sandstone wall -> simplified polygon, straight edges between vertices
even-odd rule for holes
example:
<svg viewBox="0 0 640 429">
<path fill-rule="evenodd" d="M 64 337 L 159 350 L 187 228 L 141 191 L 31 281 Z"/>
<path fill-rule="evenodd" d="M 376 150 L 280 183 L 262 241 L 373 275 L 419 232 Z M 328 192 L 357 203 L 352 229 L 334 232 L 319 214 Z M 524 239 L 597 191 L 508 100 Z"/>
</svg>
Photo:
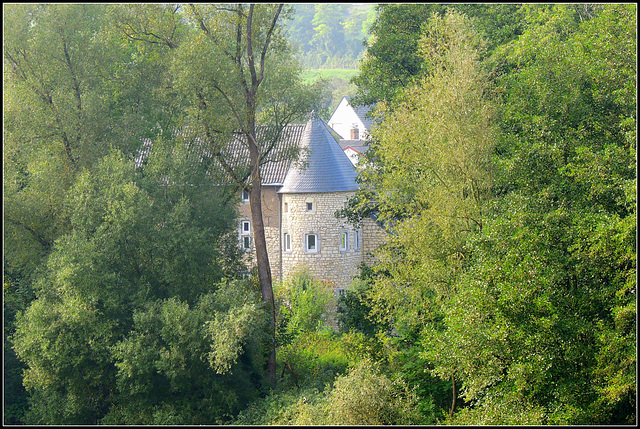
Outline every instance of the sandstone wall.
<svg viewBox="0 0 640 429">
<path fill-rule="evenodd" d="M 315 277 L 331 283 L 334 288 L 348 288 L 354 276 L 359 273 L 358 268 L 362 262 L 369 264 L 374 262 L 372 251 L 386 240 L 387 234 L 375 221 L 369 218 L 365 219 L 359 229 L 347 223 L 345 219 L 339 219 L 334 215 L 338 209 L 343 207 L 354 192 L 285 194 L 279 196 L 274 188 L 265 186 L 263 194 L 263 215 L 268 252 L 273 279 L 276 282 L 286 278 L 301 269 L 306 268 Z M 251 219 L 249 202 L 242 202 L 239 211 L 239 238 L 241 241 L 240 221 Z M 251 227 L 251 249 L 245 253 L 245 259 L 248 265 L 255 266 L 256 262 L 252 222 Z M 317 252 L 310 252 L 305 250 L 305 237 L 309 233 L 317 236 Z M 290 235 L 290 248 L 281 252 L 285 233 Z M 348 233 L 348 244 L 346 249 L 341 249 L 341 233 Z M 281 225 L 279 217 L 281 209 L 282 213 Z"/>
</svg>

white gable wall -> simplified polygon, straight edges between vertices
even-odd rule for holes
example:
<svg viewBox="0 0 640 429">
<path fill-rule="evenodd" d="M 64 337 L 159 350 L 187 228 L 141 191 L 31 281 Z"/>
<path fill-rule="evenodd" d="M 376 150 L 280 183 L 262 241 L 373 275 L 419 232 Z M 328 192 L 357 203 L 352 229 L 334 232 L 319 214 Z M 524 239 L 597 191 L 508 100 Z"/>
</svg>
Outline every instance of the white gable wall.
<svg viewBox="0 0 640 429">
<path fill-rule="evenodd" d="M 367 130 L 368 131 L 346 98 L 347 97 L 343 97 L 338 106 L 329 120 L 328 125 L 339 135 L 341 139 L 346 140 L 352 139 L 351 134 L 351 130 L 355 125 L 359 130 L 359 139 L 364 141 Z"/>
<path fill-rule="evenodd" d="M 350 161 L 355 165 L 358 163 L 360 154 L 359 152 L 350 147 L 348 147 L 344 149 L 345 154 L 349 157 Z"/>
</svg>

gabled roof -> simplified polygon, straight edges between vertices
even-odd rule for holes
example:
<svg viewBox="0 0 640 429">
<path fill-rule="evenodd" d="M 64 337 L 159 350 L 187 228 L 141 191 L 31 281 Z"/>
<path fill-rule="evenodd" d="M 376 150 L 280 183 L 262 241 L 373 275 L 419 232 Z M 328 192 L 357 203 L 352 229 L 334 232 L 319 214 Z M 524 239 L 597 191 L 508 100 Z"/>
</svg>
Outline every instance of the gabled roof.
<svg viewBox="0 0 640 429">
<path fill-rule="evenodd" d="M 332 135 L 326 123 L 313 114 L 305 126 L 304 133 L 300 143 L 301 152 L 300 159 L 291 166 L 282 187 L 278 193 L 307 193 L 353 191 L 359 187 L 355 180 L 358 174 L 355 168 L 336 140 Z"/>
<path fill-rule="evenodd" d="M 369 146 L 366 141 L 360 140 L 339 140 L 340 147 L 344 150 L 348 148 L 355 150 L 360 153 L 365 153 L 369 150 Z"/>
<path fill-rule="evenodd" d="M 285 126 L 280 135 L 275 135 L 272 128 L 262 126 L 257 131 L 258 142 L 262 145 L 274 145 L 267 155 L 261 161 L 261 177 L 263 186 L 282 186 L 280 193 L 335 192 L 356 190 L 359 185 L 354 181 L 358 173 L 325 122 L 312 113 L 311 117 L 306 124 L 292 124 Z M 173 133 L 174 137 L 184 138 L 187 159 L 197 163 L 208 161 L 216 171 L 225 171 L 212 150 L 201 137 L 191 134 L 186 128 Z M 222 157 L 228 165 L 240 171 L 244 166 L 248 171 L 249 154 L 244 135 L 237 132 L 229 143 L 223 145 L 220 150 Z M 141 167 L 153 149 L 153 142 L 147 139 L 135 159 L 136 166 Z M 292 161 L 292 156 L 299 150 L 299 161 Z"/>
<path fill-rule="evenodd" d="M 270 127 L 258 127 L 257 132 L 258 141 L 263 144 L 273 144 L 273 148 L 269 152 L 261 161 L 261 177 L 263 185 L 282 185 L 291 164 L 292 155 L 300 145 L 305 125 L 301 124 L 289 124 L 283 128 L 280 136 L 272 135 Z M 216 170 L 224 170 L 213 153 L 213 148 L 209 147 L 199 136 L 190 135 L 189 130 L 183 129 L 174 132 L 172 136 L 183 138 L 187 149 L 187 157 L 195 162 L 202 162 L 210 159 Z M 227 164 L 236 169 L 248 168 L 249 152 L 245 141 L 246 137 L 242 134 L 236 132 L 230 142 L 223 145 L 220 151 Z M 135 167 L 141 167 L 144 163 L 145 158 L 151 153 L 153 144 L 150 139 L 145 139 L 141 149 L 135 158 Z"/>
<path fill-rule="evenodd" d="M 365 127 L 366 131 L 370 131 L 373 124 L 373 120 L 368 116 L 368 114 L 374 106 L 370 105 L 366 106 L 360 106 L 356 107 L 351 103 L 352 97 L 345 97 Z"/>
</svg>

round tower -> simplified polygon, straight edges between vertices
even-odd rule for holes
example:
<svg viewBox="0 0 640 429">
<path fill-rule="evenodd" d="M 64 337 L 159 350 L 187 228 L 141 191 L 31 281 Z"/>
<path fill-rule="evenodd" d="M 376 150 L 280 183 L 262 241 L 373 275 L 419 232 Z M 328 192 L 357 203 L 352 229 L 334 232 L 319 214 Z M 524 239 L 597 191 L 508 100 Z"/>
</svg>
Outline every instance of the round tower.
<svg viewBox="0 0 640 429">
<path fill-rule="evenodd" d="M 358 188 L 356 181 L 357 171 L 332 135 L 324 122 L 312 114 L 305 127 L 300 146 L 301 151 L 300 158 L 289 170 L 282 187 L 278 192 L 281 196 L 282 226 L 281 224 L 282 277 L 285 278 L 302 268 L 307 268 L 314 277 L 330 282 L 338 289 L 347 288 L 358 271 L 359 264 L 365 260 L 363 249 L 363 235 L 361 230 L 336 217 L 336 211 L 345 206 L 348 199 L 353 196 Z"/>
</svg>

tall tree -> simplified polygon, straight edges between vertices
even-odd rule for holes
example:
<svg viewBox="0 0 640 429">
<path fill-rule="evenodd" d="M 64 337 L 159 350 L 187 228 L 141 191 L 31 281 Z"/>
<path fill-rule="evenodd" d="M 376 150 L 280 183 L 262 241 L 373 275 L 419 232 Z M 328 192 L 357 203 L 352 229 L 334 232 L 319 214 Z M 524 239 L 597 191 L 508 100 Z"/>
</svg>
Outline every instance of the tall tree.
<svg viewBox="0 0 640 429">
<path fill-rule="evenodd" d="M 424 341 L 425 353 L 442 376 L 456 375 L 462 382 L 462 393 L 474 406 L 464 409 L 453 421 L 459 424 L 633 424 L 635 418 L 636 338 L 634 321 L 636 312 L 635 276 L 636 186 L 635 159 L 636 5 L 609 5 L 585 19 L 582 11 L 566 5 L 534 6 L 527 11 L 528 28 L 518 40 L 498 48 L 496 63 L 500 69 L 502 136 L 496 151 L 496 201 L 481 233 L 471 239 L 467 247 L 472 250 L 466 273 L 458 279 L 456 296 L 444 305 L 444 332 L 428 331 Z"/>
<path fill-rule="evenodd" d="M 269 353 L 267 372 L 272 383 L 276 381 L 275 338 L 275 313 L 271 272 L 267 251 L 262 213 L 262 189 L 261 166 L 275 155 L 274 146 L 284 127 L 295 118 L 310 111 L 316 100 L 313 88 L 302 86 L 299 78 L 300 70 L 282 33 L 281 22 L 284 5 L 254 4 L 243 4 L 190 5 L 185 14 L 195 28 L 180 48 L 174 67 L 177 88 L 182 90 L 190 103 L 189 125 L 194 132 L 202 137 L 230 178 L 249 192 L 258 274 L 264 304 L 271 316 Z M 249 154 L 249 162 L 239 166 L 232 164 L 225 153 L 225 148 L 235 133 L 240 136 Z M 258 129 L 265 124 L 270 131 L 258 139 Z"/>
<path fill-rule="evenodd" d="M 4 253 L 3 266 L 6 292 L 14 298 L 7 301 L 20 307 L 8 309 L 8 316 L 26 308 L 33 297 L 32 287 L 57 239 L 69 232 L 70 225 L 64 203 L 65 195 L 82 169 L 90 169 L 113 147 L 120 148 L 124 153 L 131 154 L 139 148 L 142 138 L 151 134 L 153 129 L 167 114 L 167 99 L 159 97 L 160 89 L 166 87 L 167 63 L 160 50 L 153 46 L 145 48 L 128 43 L 105 30 L 108 19 L 107 6 L 98 4 L 10 4 L 3 7 L 4 132 L 3 151 Z M 4 401 L 12 401 L 14 391 L 6 388 Z M 11 328 L 5 333 L 12 334 L 13 317 L 6 321 Z"/>
<path fill-rule="evenodd" d="M 521 5 L 505 4 L 382 4 L 377 6 L 378 14 L 369 30 L 371 35 L 365 55 L 360 64 L 361 73 L 351 80 L 359 87 L 353 102 L 363 105 L 369 105 L 382 101 L 391 102 L 403 93 L 404 88 L 422 75 L 430 73 L 431 64 L 419 55 L 418 44 L 428 20 L 434 14 L 443 15 L 447 9 L 459 11 L 471 19 L 473 27 L 487 39 L 486 54 L 490 54 L 496 46 L 505 43 L 521 34 L 523 24 Z"/>
<path fill-rule="evenodd" d="M 482 230 L 490 198 L 493 177 L 490 156 L 495 144 L 497 130 L 494 120 L 494 108 L 487 98 L 488 76 L 479 61 L 484 49 L 484 39 L 474 31 L 468 18 L 452 11 L 443 17 L 435 15 L 429 20 L 419 44 L 419 53 L 431 66 L 431 73 L 406 89 L 401 102 L 395 102 L 392 108 L 385 102 L 378 107 L 384 119 L 372 130 L 371 161 L 360 177 L 364 187 L 351 202 L 353 208 L 363 213 L 374 211 L 392 234 L 387 244 L 376 253 L 381 260 L 374 268 L 375 282 L 367 292 L 374 313 L 380 321 L 393 324 L 401 336 L 412 342 L 426 326 L 440 330 L 444 303 L 456 295 L 456 279 L 464 271 L 469 255 L 467 239 Z"/>
</svg>

